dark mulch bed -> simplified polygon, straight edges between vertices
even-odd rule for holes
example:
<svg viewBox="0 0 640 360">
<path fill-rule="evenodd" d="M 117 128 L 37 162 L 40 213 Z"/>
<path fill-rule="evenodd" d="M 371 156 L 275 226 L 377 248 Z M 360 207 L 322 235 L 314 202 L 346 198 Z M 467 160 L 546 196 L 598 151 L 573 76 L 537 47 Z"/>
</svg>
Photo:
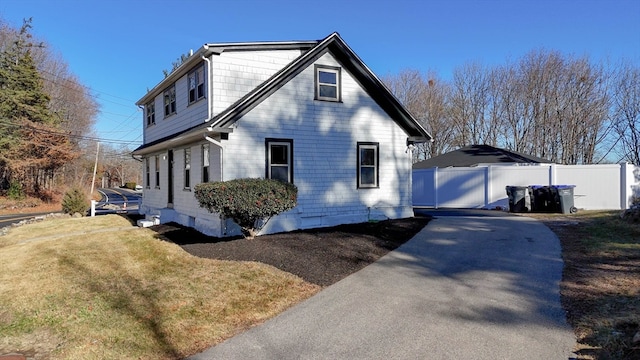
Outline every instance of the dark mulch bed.
<svg viewBox="0 0 640 360">
<path fill-rule="evenodd" d="M 164 239 L 180 245 L 184 250 L 195 256 L 214 259 L 262 262 L 298 276 L 308 282 L 323 286 L 330 285 L 370 264 L 409 240 L 429 222 L 430 218 L 426 217 L 399 219 L 306 230 L 260 236 L 253 239 L 223 239 L 206 236 L 192 229 L 171 223 L 152 227 Z"/>
</svg>

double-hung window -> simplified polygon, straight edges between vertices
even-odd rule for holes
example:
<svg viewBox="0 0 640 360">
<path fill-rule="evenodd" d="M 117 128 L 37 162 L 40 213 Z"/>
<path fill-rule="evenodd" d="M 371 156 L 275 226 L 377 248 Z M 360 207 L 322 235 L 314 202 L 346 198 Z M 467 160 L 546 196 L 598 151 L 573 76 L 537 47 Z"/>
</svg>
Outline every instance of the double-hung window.
<svg viewBox="0 0 640 360">
<path fill-rule="evenodd" d="M 163 97 L 164 107 L 164 113 L 165 117 L 169 116 L 176 113 L 176 95 L 175 84 L 171 86 L 171 87 L 164 91 Z"/>
<path fill-rule="evenodd" d="M 315 68 L 315 100 L 334 101 L 341 101 L 341 75 L 340 68 L 316 65 Z"/>
<path fill-rule="evenodd" d="M 160 188 L 160 159 L 159 155 L 156 155 L 155 158 L 155 186 L 156 188 Z"/>
<path fill-rule="evenodd" d="M 155 123 L 155 106 L 154 102 L 150 102 L 145 106 L 146 118 L 146 124 L 147 126 L 154 125 Z"/>
<path fill-rule="evenodd" d="M 202 147 L 202 182 L 204 183 L 209 182 L 209 165 L 210 165 L 209 161 L 210 145 L 208 144 L 203 144 Z"/>
<path fill-rule="evenodd" d="M 205 97 L 205 92 L 204 69 L 204 65 L 200 65 L 193 71 L 188 74 L 188 84 L 189 90 L 188 94 L 189 98 L 188 100 L 190 104 L 199 100 Z"/>
<path fill-rule="evenodd" d="M 149 158 L 145 158 L 145 185 L 148 189 L 150 186 L 150 160 Z"/>
<path fill-rule="evenodd" d="M 289 139 L 266 139 L 266 178 L 279 180 L 285 182 L 293 183 L 293 140 Z"/>
<path fill-rule="evenodd" d="M 184 189 L 190 189 L 190 175 L 191 155 L 191 149 L 189 148 L 185 148 L 184 151 Z"/>
<path fill-rule="evenodd" d="M 377 188 L 379 185 L 379 144 L 372 142 L 357 142 L 357 188 Z"/>
</svg>

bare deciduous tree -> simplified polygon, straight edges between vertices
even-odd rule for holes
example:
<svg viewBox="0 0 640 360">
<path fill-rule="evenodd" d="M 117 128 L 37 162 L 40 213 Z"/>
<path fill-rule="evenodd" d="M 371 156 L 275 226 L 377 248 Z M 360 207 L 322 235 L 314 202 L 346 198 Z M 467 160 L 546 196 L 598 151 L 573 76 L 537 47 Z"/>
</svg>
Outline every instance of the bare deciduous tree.
<svg viewBox="0 0 640 360">
<path fill-rule="evenodd" d="M 448 103 L 450 89 L 448 84 L 438 78 L 434 72 L 430 72 L 426 75 L 414 69 L 402 70 L 397 76 L 388 76 L 382 80 L 414 116 L 436 140 L 429 143 L 417 144 L 414 150 L 414 162 L 442 154 L 451 148 L 451 141 L 455 136 L 455 130 L 448 122 Z"/>
<path fill-rule="evenodd" d="M 640 66 L 625 62 L 617 70 L 613 83 L 613 121 L 616 132 L 619 137 L 621 159 L 640 166 Z"/>
</svg>

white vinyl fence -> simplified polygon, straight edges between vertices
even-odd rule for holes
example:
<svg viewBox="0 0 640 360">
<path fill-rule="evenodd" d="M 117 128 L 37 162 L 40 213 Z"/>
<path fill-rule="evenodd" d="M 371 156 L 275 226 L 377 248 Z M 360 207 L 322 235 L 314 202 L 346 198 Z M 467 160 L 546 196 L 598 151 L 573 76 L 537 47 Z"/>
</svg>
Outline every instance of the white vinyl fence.
<svg viewBox="0 0 640 360">
<path fill-rule="evenodd" d="M 640 166 L 624 164 L 590 165 L 566 165 L 546 164 L 519 166 L 494 165 L 462 168 L 458 167 L 423 169 L 413 169 L 413 207 L 452 208 L 478 208 L 493 209 L 499 207 L 508 209 L 508 201 L 505 186 L 556 185 L 574 185 L 574 204 L 578 209 L 591 210 L 629 209 L 634 197 L 640 197 Z"/>
</svg>

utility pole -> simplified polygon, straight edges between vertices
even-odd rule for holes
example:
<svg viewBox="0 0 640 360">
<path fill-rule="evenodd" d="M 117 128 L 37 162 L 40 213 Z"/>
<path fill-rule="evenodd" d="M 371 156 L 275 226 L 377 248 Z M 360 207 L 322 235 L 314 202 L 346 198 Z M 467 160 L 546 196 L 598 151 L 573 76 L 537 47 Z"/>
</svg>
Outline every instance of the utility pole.
<svg viewBox="0 0 640 360">
<path fill-rule="evenodd" d="M 98 159 L 99 151 L 99 142 L 97 142 L 97 146 L 96 157 L 94 165 L 93 177 L 92 179 L 90 196 L 92 197 L 93 195 L 93 193 L 95 181 L 96 176 Z"/>
</svg>

